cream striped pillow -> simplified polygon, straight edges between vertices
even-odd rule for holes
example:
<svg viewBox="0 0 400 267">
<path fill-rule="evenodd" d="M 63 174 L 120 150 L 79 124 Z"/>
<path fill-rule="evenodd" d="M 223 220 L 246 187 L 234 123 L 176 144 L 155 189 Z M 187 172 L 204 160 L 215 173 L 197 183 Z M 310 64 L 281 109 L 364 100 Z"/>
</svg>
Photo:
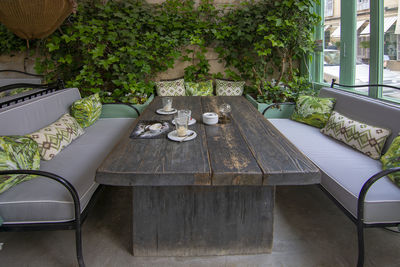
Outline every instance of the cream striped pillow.
<svg viewBox="0 0 400 267">
<path fill-rule="evenodd" d="M 71 115 L 67 113 L 62 116 L 55 122 L 35 132 L 26 136 L 30 137 L 38 143 L 40 156 L 44 160 L 50 160 L 56 156 L 60 151 L 71 143 L 71 142 L 84 133 L 84 131 L 79 124 Z"/>
</svg>

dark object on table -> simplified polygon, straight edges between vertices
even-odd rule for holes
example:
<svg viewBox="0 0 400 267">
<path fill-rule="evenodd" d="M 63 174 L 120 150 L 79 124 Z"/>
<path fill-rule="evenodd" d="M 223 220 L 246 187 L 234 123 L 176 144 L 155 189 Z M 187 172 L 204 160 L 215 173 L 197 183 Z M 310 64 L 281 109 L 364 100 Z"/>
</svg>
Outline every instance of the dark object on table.
<svg viewBox="0 0 400 267">
<path fill-rule="evenodd" d="M 227 115 L 221 115 L 219 118 L 219 123 L 222 124 L 227 124 L 231 122 L 231 120 L 229 116 Z"/>
</svg>

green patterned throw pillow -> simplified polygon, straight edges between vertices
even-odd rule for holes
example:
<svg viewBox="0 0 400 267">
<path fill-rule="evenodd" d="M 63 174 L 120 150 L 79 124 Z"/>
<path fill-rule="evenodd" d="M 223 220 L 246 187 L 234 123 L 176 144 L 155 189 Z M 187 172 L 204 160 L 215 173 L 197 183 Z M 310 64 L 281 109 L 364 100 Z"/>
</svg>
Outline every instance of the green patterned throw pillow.
<svg viewBox="0 0 400 267">
<path fill-rule="evenodd" d="M 92 95 L 76 101 L 72 104 L 71 109 L 71 114 L 76 120 L 83 128 L 89 127 L 91 125 L 100 117 L 102 109 L 102 105 L 98 94 L 93 94 L 95 95 Z"/>
<path fill-rule="evenodd" d="M 36 132 L 27 135 L 39 144 L 39 152 L 43 160 L 50 160 L 60 152 L 64 147 L 68 146 L 71 142 L 84 133 L 83 129 L 81 127 L 78 123 L 70 114 L 65 114 L 55 122 L 41 129 Z"/>
<path fill-rule="evenodd" d="M 160 81 L 155 83 L 156 87 L 156 91 L 158 96 L 185 96 L 185 92 L 184 79 L 176 79 L 178 80 L 164 81 Z"/>
<path fill-rule="evenodd" d="M 40 155 L 38 149 L 38 144 L 29 137 L 19 136 L 2 136 L 0 139 L 0 170 L 17 170 L 21 169 L 30 170 L 39 170 L 40 166 Z M 15 174 L 11 175 L 0 175 L 0 194 L 15 185 L 20 183 L 31 179 L 36 177 L 35 175 L 19 174 Z"/>
<path fill-rule="evenodd" d="M 245 81 L 240 81 L 236 82 L 234 81 L 222 80 L 216 79 L 216 95 L 219 96 L 241 96 L 243 93 Z"/>
<path fill-rule="evenodd" d="M 319 128 L 324 127 L 328 120 L 333 109 L 336 100 L 333 98 L 324 98 L 318 97 L 308 96 L 302 95 L 304 96 L 299 96 L 298 100 L 296 101 L 296 105 L 294 113 L 292 115 L 291 119 L 297 121 Z"/>
<path fill-rule="evenodd" d="M 334 110 L 328 122 L 321 132 L 338 140 L 343 142 L 348 145 L 374 159 L 379 159 L 381 156 L 381 152 L 388 137 L 391 133 L 391 130 L 378 127 L 371 126 L 361 122 L 356 121 L 350 118 L 348 118 L 335 111 Z"/>
<path fill-rule="evenodd" d="M 388 150 L 381 158 L 382 165 L 382 169 L 384 170 L 393 168 L 400 167 L 400 136 L 397 136 L 393 141 Z M 400 172 L 395 172 L 388 175 L 388 176 L 396 185 L 400 187 Z"/>
<path fill-rule="evenodd" d="M 209 80 L 209 81 L 194 83 L 196 82 L 185 82 L 186 94 L 186 95 L 191 96 L 213 96 L 213 87 L 212 80 Z"/>
</svg>

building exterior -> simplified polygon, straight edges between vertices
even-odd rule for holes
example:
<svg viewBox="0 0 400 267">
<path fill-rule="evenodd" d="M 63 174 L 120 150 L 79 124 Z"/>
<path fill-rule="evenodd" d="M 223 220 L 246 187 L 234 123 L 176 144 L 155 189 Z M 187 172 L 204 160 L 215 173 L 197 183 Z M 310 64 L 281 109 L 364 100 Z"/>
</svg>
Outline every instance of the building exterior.
<svg viewBox="0 0 400 267">
<path fill-rule="evenodd" d="M 384 0 L 385 11 L 384 12 L 384 50 L 385 60 L 398 61 L 400 60 L 400 49 L 398 49 L 400 42 L 400 35 L 395 33 L 398 15 L 399 0 Z M 370 0 L 357 0 L 357 57 L 360 62 L 368 63 L 370 58 L 369 51 L 370 29 L 369 25 L 370 19 Z M 340 21 L 341 13 L 340 4 L 341 0 L 325 0 L 325 19 L 324 23 L 325 37 L 325 48 L 330 49 L 339 49 L 340 45 L 340 34 L 341 28 Z M 391 63 L 394 68 L 396 64 Z"/>
</svg>

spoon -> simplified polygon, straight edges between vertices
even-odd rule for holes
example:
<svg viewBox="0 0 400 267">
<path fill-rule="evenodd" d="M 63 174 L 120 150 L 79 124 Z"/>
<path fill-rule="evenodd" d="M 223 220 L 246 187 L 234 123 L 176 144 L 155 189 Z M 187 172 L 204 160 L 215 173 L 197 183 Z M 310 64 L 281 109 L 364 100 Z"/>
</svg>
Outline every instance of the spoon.
<svg viewBox="0 0 400 267">
<path fill-rule="evenodd" d="M 191 133 L 183 138 L 184 139 L 179 140 L 179 142 L 182 142 L 188 138 L 194 135 L 195 132 L 191 132 Z"/>
</svg>

